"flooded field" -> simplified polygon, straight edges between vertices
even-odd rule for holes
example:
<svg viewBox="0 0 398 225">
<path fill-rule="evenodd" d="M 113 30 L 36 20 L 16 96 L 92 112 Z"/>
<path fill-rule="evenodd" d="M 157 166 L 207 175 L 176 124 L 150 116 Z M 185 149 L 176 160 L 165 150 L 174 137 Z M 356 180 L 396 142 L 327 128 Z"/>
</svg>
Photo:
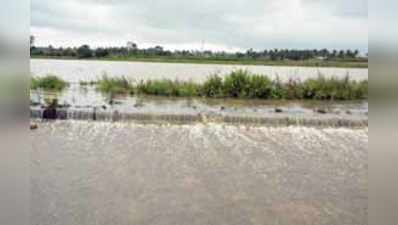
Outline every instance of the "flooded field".
<svg viewBox="0 0 398 225">
<path fill-rule="evenodd" d="M 167 78 L 171 79 L 200 81 L 207 78 L 207 75 L 218 72 L 222 74 L 228 73 L 237 68 L 244 68 L 256 73 L 272 76 L 278 76 L 282 79 L 297 78 L 304 80 L 310 77 L 316 77 L 320 72 L 326 76 L 344 76 L 348 74 L 354 79 L 359 80 L 368 79 L 368 69 L 317 68 L 303 67 L 246 66 L 182 64 L 125 62 L 61 60 L 32 59 L 31 64 L 31 69 L 33 76 L 55 74 L 69 82 L 70 86 L 61 92 L 57 93 L 46 92 L 42 90 L 31 91 L 31 107 L 36 110 L 42 108 L 46 103 L 46 99 L 57 98 L 60 105 L 68 110 L 107 113 L 119 112 L 124 113 L 156 114 L 189 115 L 256 117 L 264 117 L 315 118 L 328 118 L 363 120 L 368 120 L 368 101 L 287 101 L 219 99 L 193 98 L 154 97 L 136 96 L 115 96 L 99 92 L 95 86 L 81 85 L 78 82 L 84 80 L 89 81 L 98 79 L 104 71 L 111 76 L 126 76 L 131 80 Z"/>
<path fill-rule="evenodd" d="M 345 77 L 348 74 L 352 79 L 359 80 L 364 80 L 368 78 L 368 69 L 344 68 L 327 68 L 305 67 L 260 66 L 218 65 L 192 64 L 164 63 L 125 62 L 69 60 L 31 59 L 31 74 L 38 76 L 42 76 L 48 74 L 53 74 L 58 76 L 69 82 L 89 81 L 96 80 L 101 77 L 104 72 L 111 76 L 125 76 L 132 80 L 142 80 L 168 78 L 166 79 L 177 79 L 183 81 L 191 80 L 197 82 L 202 82 L 210 75 L 217 73 L 222 76 L 238 69 L 246 69 L 254 73 L 266 75 L 273 79 L 277 76 L 282 80 L 287 80 L 291 78 L 304 80 L 312 77 L 316 77 L 320 74 L 327 76 Z"/>
<path fill-rule="evenodd" d="M 367 126 L 368 114 L 368 101 L 292 101 L 270 100 L 226 99 L 192 98 L 184 98 L 137 96 L 128 96 L 122 95 L 113 97 L 111 105 L 109 95 L 104 94 L 97 92 L 93 86 L 81 86 L 74 84 L 67 89 L 59 93 L 54 92 L 34 91 L 31 92 L 31 110 L 35 110 L 34 116 L 39 118 L 38 114 L 46 103 L 46 99 L 51 98 L 57 98 L 62 110 L 68 111 L 71 119 L 78 119 L 91 120 L 95 117 L 100 120 L 100 116 L 96 116 L 93 114 L 107 114 L 104 119 L 108 120 L 112 120 L 112 114 L 116 113 L 127 114 L 135 114 L 134 119 L 142 120 L 138 117 L 147 117 L 151 115 L 171 115 L 174 117 L 166 119 L 168 122 L 185 121 L 183 122 L 203 121 L 202 116 L 211 119 L 241 123 L 245 123 L 248 119 L 254 119 L 249 123 L 260 123 L 256 118 L 264 118 L 272 122 L 279 123 L 279 120 L 284 118 L 296 121 L 300 124 L 313 124 L 313 121 L 322 121 L 322 125 L 336 126 L 340 126 L 348 121 L 352 121 L 357 126 L 363 124 Z M 294 124 L 290 122 L 287 123 L 283 122 L 284 125 Z"/>
<path fill-rule="evenodd" d="M 165 225 L 186 224 L 195 225 L 212 224 L 223 225 L 262 224 L 279 225 L 314 224 L 367 225 L 367 177 L 368 129 L 284 127 L 275 128 L 265 127 L 229 126 L 219 124 L 169 125 L 141 125 L 129 123 L 87 122 L 64 121 L 38 124 L 40 128 L 31 132 L 33 150 L 31 155 L 32 211 L 32 224 L 49 225 L 67 225 L 74 224 L 97 225 L 120 224 Z"/>
<path fill-rule="evenodd" d="M 70 82 L 70 86 L 61 92 L 47 92 L 39 89 L 30 93 L 32 122 L 37 123 L 37 129 L 30 131 L 33 148 L 31 153 L 32 213 L 32 225 L 68 225 L 73 224 L 96 225 L 120 224 L 161 225 L 248 225 L 252 224 L 287 225 L 299 224 L 312 225 L 367 225 L 367 207 L 368 101 L 283 101 L 235 99 L 180 98 L 116 95 L 112 96 L 98 92 L 94 86 L 81 86 L 77 82 L 95 80 L 105 72 L 112 76 L 125 76 L 133 80 L 166 78 L 170 79 L 202 81 L 212 73 L 225 74 L 239 68 L 247 69 L 253 72 L 286 79 L 316 77 L 320 72 L 326 76 L 344 76 L 348 73 L 353 79 L 363 80 L 368 78 L 368 69 L 307 68 L 260 66 L 236 66 L 94 61 L 31 60 L 32 75 L 55 74 Z M 49 122 L 44 122 L 39 119 L 45 105 L 55 97 L 58 101 L 58 112 L 64 112 L 69 120 Z M 155 115 L 166 116 L 168 120 L 158 123 L 145 123 L 124 119 L 115 120 L 113 115 L 138 115 L 151 118 Z M 291 122 L 276 126 L 258 122 L 264 120 L 296 121 L 295 126 L 289 126 Z M 194 118 L 188 123 L 176 123 L 169 118 Z M 317 123 L 298 123 L 299 119 L 323 122 L 321 127 Z M 99 120 L 101 113 L 111 119 Z"/>
</svg>

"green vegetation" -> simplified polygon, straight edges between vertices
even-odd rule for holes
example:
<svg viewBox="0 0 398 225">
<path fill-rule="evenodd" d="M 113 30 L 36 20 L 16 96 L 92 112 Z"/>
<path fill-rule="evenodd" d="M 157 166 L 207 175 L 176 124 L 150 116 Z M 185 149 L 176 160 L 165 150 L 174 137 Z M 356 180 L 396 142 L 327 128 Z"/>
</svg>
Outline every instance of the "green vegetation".
<svg viewBox="0 0 398 225">
<path fill-rule="evenodd" d="M 87 82 L 82 81 L 79 85 L 96 85 L 97 90 L 105 93 L 116 94 L 147 95 L 183 97 L 231 98 L 248 99 L 279 99 L 300 100 L 304 99 L 317 100 L 359 100 L 368 98 L 368 80 L 360 81 L 350 80 L 349 76 L 342 78 L 331 77 L 327 78 L 321 75 L 317 77 L 303 81 L 291 79 L 287 82 L 283 82 L 278 78 L 271 80 L 269 77 L 257 74 L 253 74 L 244 70 L 236 70 L 222 78 L 218 74 L 210 76 L 203 84 L 194 83 L 193 81 L 181 81 L 165 79 L 141 81 L 137 83 L 130 82 L 126 77 L 112 78 L 104 74 L 100 80 Z M 67 86 L 66 82 L 52 75 L 40 78 L 32 78 L 31 89 L 43 88 L 42 89 L 59 91 L 63 89 Z"/>
<path fill-rule="evenodd" d="M 310 79 L 304 82 L 302 86 L 302 97 L 306 99 L 333 100 L 342 100 L 359 99 L 363 99 L 367 98 L 368 94 L 368 80 L 360 82 L 351 81 L 347 75 L 344 79 L 330 78 L 329 79 L 319 76 L 318 79 Z"/>
<path fill-rule="evenodd" d="M 314 79 L 309 79 L 303 82 L 299 80 L 292 79 L 287 82 L 283 82 L 278 79 L 271 80 L 266 76 L 254 74 L 243 70 L 237 70 L 228 75 L 223 78 L 217 75 L 210 76 L 203 84 L 199 84 L 189 81 L 183 82 L 164 79 L 162 80 L 154 80 L 142 81 L 137 84 L 133 84 L 125 78 L 111 78 L 104 76 L 97 84 L 98 90 L 108 93 L 117 94 L 126 94 L 166 96 L 187 97 L 231 98 L 264 99 L 302 99 L 325 100 L 350 100 L 367 99 L 368 93 L 368 80 L 359 82 L 352 80 L 347 76 L 343 78 L 326 78 L 321 75 Z"/>
<path fill-rule="evenodd" d="M 31 78 L 31 89 L 35 90 L 37 89 L 41 89 L 53 91 L 61 91 L 68 86 L 67 82 L 66 82 L 63 80 L 54 75 L 48 75 L 44 77 L 35 78 Z"/>
<path fill-rule="evenodd" d="M 268 77 L 259 75 L 251 74 L 250 75 L 247 71 L 239 70 L 233 72 L 229 75 L 224 78 L 223 85 L 223 92 L 224 96 L 228 97 L 239 98 L 258 98 L 262 99 L 271 98 L 272 82 Z"/>
<path fill-rule="evenodd" d="M 327 49 L 273 49 L 257 50 L 249 49 L 245 51 L 237 52 L 214 51 L 208 50 L 197 51 L 195 50 L 168 50 L 161 46 L 157 46 L 146 48 L 140 48 L 136 43 L 128 42 L 126 46 L 101 48 L 92 49 L 89 45 L 83 45 L 79 47 L 55 48 L 51 45 L 47 47 L 41 47 L 35 46 L 35 37 L 31 35 L 30 44 L 30 54 L 32 58 L 74 59 L 110 60 L 117 61 L 163 62 L 166 63 L 187 63 L 210 64 L 225 64 L 248 65 L 269 65 L 292 66 L 331 67 L 368 68 L 368 58 L 361 55 L 359 51 L 350 49 L 345 50 Z"/>
<path fill-rule="evenodd" d="M 200 85 L 192 82 L 187 82 L 175 81 L 164 79 L 162 80 L 152 80 L 141 82 L 134 88 L 132 93 L 139 94 L 151 95 L 164 96 L 191 97 L 200 96 Z"/>
<path fill-rule="evenodd" d="M 92 51 L 88 45 L 84 45 L 80 47 L 76 50 L 76 54 L 77 58 L 82 59 L 84 58 L 88 58 L 92 57 Z"/>
<path fill-rule="evenodd" d="M 111 78 L 104 74 L 101 79 L 97 82 L 97 89 L 102 92 L 114 94 L 126 94 L 130 92 L 133 88 L 133 87 L 129 81 L 124 77 L 118 78 Z"/>
<path fill-rule="evenodd" d="M 204 83 L 201 88 L 201 94 L 205 96 L 212 97 L 222 97 L 224 94 L 224 85 L 223 80 L 220 76 L 216 75 L 212 75 L 214 76 L 210 76 Z"/>
</svg>

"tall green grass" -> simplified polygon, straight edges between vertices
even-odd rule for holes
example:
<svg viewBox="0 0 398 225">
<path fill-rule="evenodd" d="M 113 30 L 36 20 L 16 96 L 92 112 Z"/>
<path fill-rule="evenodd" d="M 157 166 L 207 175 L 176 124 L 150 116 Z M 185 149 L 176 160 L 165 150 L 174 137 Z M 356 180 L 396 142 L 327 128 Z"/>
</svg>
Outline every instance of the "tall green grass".
<svg viewBox="0 0 398 225">
<path fill-rule="evenodd" d="M 105 93 L 116 94 L 125 94 L 130 93 L 133 88 L 133 86 L 130 81 L 128 81 L 125 77 L 115 78 L 111 78 L 104 74 L 101 79 L 97 82 L 96 81 L 97 89 L 98 90 Z"/>
<path fill-rule="evenodd" d="M 343 78 L 337 78 L 335 77 L 327 78 L 321 75 L 316 78 L 310 79 L 303 81 L 291 79 L 286 82 L 282 82 L 278 77 L 272 80 L 266 76 L 254 74 L 244 70 L 237 70 L 222 78 L 216 75 L 209 78 L 200 88 L 201 96 L 210 97 L 248 98 L 267 99 L 303 99 L 326 100 L 350 100 L 367 99 L 368 95 L 368 80 L 359 82 L 350 79 L 348 75 Z"/>
<path fill-rule="evenodd" d="M 166 79 L 142 81 L 136 84 L 132 84 L 124 78 L 111 78 L 104 76 L 101 80 L 97 82 L 98 89 L 104 92 L 138 94 L 162 96 L 191 97 L 228 98 L 267 99 L 302 99 L 325 100 L 352 100 L 367 99 L 368 93 L 368 80 L 359 82 L 352 80 L 347 76 L 343 78 L 327 78 L 321 75 L 317 77 L 303 81 L 291 79 L 287 82 L 283 82 L 278 78 L 272 80 L 266 76 L 251 73 L 244 70 L 238 70 L 232 72 L 223 78 L 218 75 L 212 75 L 202 84 L 198 84 L 191 81 L 179 81 Z"/>
<path fill-rule="evenodd" d="M 213 97 L 223 97 L 224 95 L 224 83 L 222 78 L 216 74 L 209 77 L 203 84 L 200 88 L 200 93 L 202 96 Z"/>
<path fill-rule="evenodd" d="M 353 81 L 347 76 L 344 78 L 340 79 L 332 77 L 333 78 L 325 78 L 324 76 L 320 76 L 316 79 L 309 79 L 302 83 L 303 94 L 302 98 L 306 99 L 329 100 L 341 100 L 362 99 L 366 99 L 368 96 L 368 81 L 360 81 L 362 82 Z"/>
<path fill-rule="evenodd" d="M 283 83 L 278 77 L 273 80 L 266 76 L 251 73 L 245 70 L 236 70 L 223 77 L 216 74 L 209 77 L 204 83 L 200 84 L 190 81 L 182 81 L 166 79 L 141 81 L 135 84 L 124 77 L 112 78 L 104 74 L 100 80 L 93 82 L 99 91 L 106 93 L 115 94 L 149 95 L 164 96 L 189 97 L 226 98 L 270 99 L 285 99 L 298 100 L 302 99 L 321 100 L 359 100 L 368 98 L 368 81 L 359 81 L 351 80 L 348 75 L 343 78 L 332 77 L 328 78 L 320 75 L 316 78 L 313 78 L 302 81 L 298 79 L 291 79 Z M 46 77 L 32 79 L 32 89 L 41 88 L 55 90 L 61 90 L 67 86 L 67 83 L 54 76 L 48 76 Z M 83 82 L 82 85 L 87 85 Z"/>
<path fill-rule="evenodd" d="M 142 81 L 133 88 L 135 94 L 155 95 L 160 96 L 167 96 L 188 97 L 194 97 L 199 95 L 201 85 L 190 82 L 186 82 L 176 81 L 165 79 L 161 80 L 154 80 Z"/>
</svg>

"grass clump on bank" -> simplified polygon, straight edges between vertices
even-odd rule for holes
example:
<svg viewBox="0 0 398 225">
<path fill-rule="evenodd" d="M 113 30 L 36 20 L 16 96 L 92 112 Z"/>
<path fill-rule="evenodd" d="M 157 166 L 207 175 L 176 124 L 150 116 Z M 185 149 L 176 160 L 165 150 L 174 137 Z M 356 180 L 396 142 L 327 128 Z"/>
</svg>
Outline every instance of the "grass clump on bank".
<svg viewBox="0 0 398 225">
<path fill-rule="evenodd" d="M 223 91 L 224 97 L 241 98 L 255 98 L 266 99 L 271 97 L 272 81 L 268 77 L 259 75 L 251 74 L 249 72 L 241 70 L 233 72 L 224 78 L 222 87 Z"/>
<path fill-rule="evenodd" d="M 228 98 L 264 99 L 313 100 L 356 100 L 367 99 L 368 93 L 368 81 L 359 81 L 350 80 L 349 76 L 342 78 L 327 78 L 321 75 L 317 77 L 303 81 L 291 79 L 287 82 L 283 82 L 278 78 L 272 80 L 266 76 L 254 74 L 244 70 L 238 70 L 232 72 L 223 78 L 218 75 L 212 75 L 202 84 L 198 84 L 191 81 L 177 81 L 167 79 L 142 81 L 134 85 L 125 78 L 111 78 L 104 76 L 97 84 L 98 89 L 103 92 L 117 94 L 138 94 L 162 96 L 189 97 Z"/>
<path fill-rule="evenodd" d="M 368 95 L 368 80 L 359 82 L 350 80 L 348 76 L 344 78 L 340 79 L 334 78 L 327 78 L 320 76 L 316 79 L 310 79 L 305 81 L 302 85 L 302 98 L 306 99 L 329 100 L 346 100 L 363 99 L 367 99 Z"/>
<path fill-rule="evenodd" d="M 125 94 L 130 93 L 130 92 L 133 88 L 132 84 L 124 77 L 116 78 L 112 78 L 108 77 L 106 74 L 101 77 L 103 78 L 96 82 L 97 88 L 99 91 L 107 93 L 116 94 Z"/>
<path fill-rule="evenodd" d="M 223 80 L 220 76 L 216 75 L 212 75 L 207 79 L 201 87 L 200 90 L 201 95 L 209 97 L 216 97 L 214 98 L 223 97 L 224 95 L 224 84 Z"/>
<path fill-rule="evenodd" d="M 360 81 L 351 80 L 348 75 L 343 78 L 332 77 L 328 78 L 320 75 L 316 78 L 313 78 L 303 81 L 296 79 L 291 79 L 285 82 L 281 81 L 278 77 L 274 79 L 261 75 L 251 73 L 245 70 L 236 70 L 223 77 L 216 74 L 211 76 L 203 83 L 199 84 L 192 81 L 182 81 L 166 79 L 156 80 L 150 80 L 134 83 L 123 77 L 110 77 L 104 74 L 100 80 L 87 82 L 82 81 L 79 85 L 95 85 L 97 90 L 105 93 L 116 94 L 149 95 L 176 97 L 197 97 L 220 98 L 274 99 L 301 100 L 363 100 L 368 98 L 368 80 Z M 69 85 L 65 81 L 53 75 L 49 75 L 41 78 L 32 78 L 31 89 L 40 89 L 60 91 Z"/>
<path fill-rule="evenodd" d="M 160 80 L 153 80 L 143 81 L 136 85 L 133 89 L 135 94 L 143 94 L 148 95 L 165 96 L 188 97 L 192 97 L 199 96 L 200 85 L 192 82 L 186 82 L 176 81 L 165 79 Z"/>
<path fill-rule="evenodd" d="M 261 99 L 279 99 L 300 100 L 304 99 L 315 100 L 354 100 L 367 99 L 368 95 L 368 81 L 359 81 L 350 80 L 349 76 L 342 78 L 334 78 L 336 77 L 327 78 L 321 75 L 317 77 L 303 81 L 291 79 L 286 82 L 282 82 L 279 78 L 272 80 L 266 76 L 258 75 L 242 70 L 237 70 L 222 78 L 216 75 L 210 77 L 200 88 L 201 96 L 210 97 L 219 97 Z"/>
<path fill-rule="evenodd" d="M 50 91 L 61 91 L 64 89 L 68 86 L 68 83 L 54 75 L 46 75 L 48 76 L 36 78 L 32 77 L 31 80 L 31 89 L 36 90 L 38 89 L 42 89 Z"/>
</svg>

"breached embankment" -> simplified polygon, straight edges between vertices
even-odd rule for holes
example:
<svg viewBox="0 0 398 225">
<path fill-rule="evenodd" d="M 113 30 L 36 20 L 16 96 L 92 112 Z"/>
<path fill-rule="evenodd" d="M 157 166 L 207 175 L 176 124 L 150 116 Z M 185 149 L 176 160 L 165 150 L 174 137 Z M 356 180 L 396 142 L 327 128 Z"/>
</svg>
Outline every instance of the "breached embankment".
<svg viewBox="0 0 398 225">
<path fill-rule="evenodd" d="M 57 119 L 62 120 L 79 120 L 98 121 L 125 122 L 152 123 L 174 123 L 179 124 L 202 123 L 215 123 L 240 124 L 270 126 L 298 126 L 321 127 L 346 127 L 353 128 L 368 127 L 368 119 L 364 117 L 352 116 L 324 115 L 315 116 L 311 115 L 268 114 L 263 116 L 227 115 L 207 113 L 189 114 L 166 114 L 144 113 L 139 113 L 111 111 L 81 110 L 57 110 Z M 43 119 L 43 109 L 30 109 L 30 117 L 33 119 Z"/>
</svg>

